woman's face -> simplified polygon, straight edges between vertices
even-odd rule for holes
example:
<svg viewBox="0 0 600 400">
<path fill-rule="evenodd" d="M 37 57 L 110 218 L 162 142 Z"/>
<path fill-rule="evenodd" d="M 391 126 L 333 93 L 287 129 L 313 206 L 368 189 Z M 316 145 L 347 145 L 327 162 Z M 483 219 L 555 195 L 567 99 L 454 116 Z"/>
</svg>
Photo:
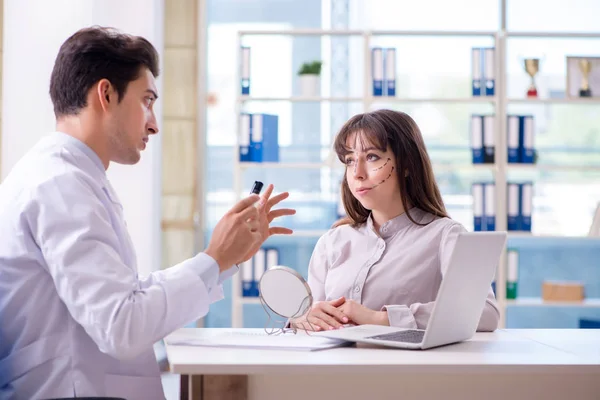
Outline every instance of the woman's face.
<svg viewBox="0 0 600 400">
<path fill-rule="evenodd" d="M 376 211 L 388 209 L 390 204 L 400 200 L 400 192 L 396 167 L 396 160 L 392 151 L 388 148 L 385 152 L 381 151 L 359 132 L 349 136 L 346 145 L 351 151 L 345 156 L 346 172 L 346 178 L 350 189 L 355 198 L 367 209 Z"/>
</svg>

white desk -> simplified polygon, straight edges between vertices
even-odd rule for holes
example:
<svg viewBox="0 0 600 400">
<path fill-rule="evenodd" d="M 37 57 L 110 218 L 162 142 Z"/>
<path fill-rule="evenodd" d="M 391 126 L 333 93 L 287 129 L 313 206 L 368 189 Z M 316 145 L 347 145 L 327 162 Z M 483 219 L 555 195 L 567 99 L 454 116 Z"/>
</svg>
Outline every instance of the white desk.
<svg viewBox="0 0 600 400">
<path fill-rule="evenodd" d="M 477 333 L 473 339 L 465 342 L 424 351 L 392 349 L 363 345 L 312 352 L 215 348 L 167 345 L 167 352 L 172 373 L 190 376 L 190 398 L 203 398 L 201 393 L 193 392 L 201 387 L 201 375 L 236 375 L 249 377 L 231 383 L 247 387 L 232 388 L 230 397 L 220 389 L 213 387 L 213 395 L 220 399 L 241 398 L 268 400 L 273 399 L 371 399 L 455 399 L 559 399 L 600 399 L 600 330 L 499 330 L 492 333 Z M 202 329 L 181 329 L 170 337 L 187 337 L 200 334 Z M 205 384 L 204 399 L 212 398 L 210 392 Z"/>
</svg>

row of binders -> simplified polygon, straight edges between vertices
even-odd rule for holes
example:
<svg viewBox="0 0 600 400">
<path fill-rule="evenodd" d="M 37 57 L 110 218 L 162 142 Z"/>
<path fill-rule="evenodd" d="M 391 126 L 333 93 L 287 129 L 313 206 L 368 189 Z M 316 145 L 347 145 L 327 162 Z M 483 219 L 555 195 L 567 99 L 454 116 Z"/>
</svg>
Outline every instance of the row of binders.
<svg viewBox="0 0 600 400">
<path fill-rule="evenodd" d="M 507 251 L 507 264 L 506 287 L 506 299 L 516 299 L 517 297 L 518 278 L 519 262 L 519 254 L 517 250 L 509 248 Z M 492 283 L 492 289 L 496 295 L 496 280 L 495 277 Z"/>
<path fill-rule="evenodd" d="M 373 47 L 371 50 L 372 54 L 372 76 L 373 96 L 396 96 L 396 49 L 390 48 Z"/>
<path fill-rule="evenodd" d="M 278 128 L 278 116 L 269 114 L 256 114 L 242 113 L 240 119 L 239 154 L 239 162 L 279 162 Z"/>
<path fill-rule="evenodd" d="M 486 48 L 472 48 L 472 96 L 495 96 L 495 64 L 494 60 L 495 56 L 495 47 L 488 47 Z"/>
<path fill-rule="evenodd" d="M 534 123 L 534 117 L 531 115 L 507 115 L 507 159 L 508 163 L 518 163 L 531 164 L 535 162 L 534 134 L 535 130 Z M 473 164 L 493 164 L 495 161 L 495 115 L 479 115 L 473 114 L 471 117 L 470 132 L 471 140 L 472 160 Z"/>
<path fill-rule="evenodd" d="M 507 187 L 507 230 L 512 231 L 522 231 L 531 232 L 532 217 L 533 182 L 515 183 L 508 182 Z M 495 184 L 487 182 L 476 182 L 472 186 L 474 225 L 474 231 L 495 231 L 496 224 L 495 189 Z"/>
<path fill-rule="evenodd" d="M 259 282 L 264 272 L 274 266 L 279 265 L 279 251 L 274 248 L 261 248 L 251 259 L 241 264 L 242 296 L 247 297 L 259 297 Z"/>
</svg>

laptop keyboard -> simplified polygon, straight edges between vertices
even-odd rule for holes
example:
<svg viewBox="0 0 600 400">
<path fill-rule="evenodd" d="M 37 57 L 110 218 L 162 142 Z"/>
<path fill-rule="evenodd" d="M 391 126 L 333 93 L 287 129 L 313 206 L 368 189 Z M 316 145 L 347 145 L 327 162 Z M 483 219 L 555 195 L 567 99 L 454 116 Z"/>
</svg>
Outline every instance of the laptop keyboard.
<svg viewBox="0 0 600 400">
<path fill-rule="evenodd" d="M 383 334 L 368 337 L 368 339 L 372 339 L 392 341 L 400 342 L 415 343 L 421 343 L 423 339 L 425 331 L 421 330 L 403 330 L 405 331 L 400 331 Z"/>
</svg>

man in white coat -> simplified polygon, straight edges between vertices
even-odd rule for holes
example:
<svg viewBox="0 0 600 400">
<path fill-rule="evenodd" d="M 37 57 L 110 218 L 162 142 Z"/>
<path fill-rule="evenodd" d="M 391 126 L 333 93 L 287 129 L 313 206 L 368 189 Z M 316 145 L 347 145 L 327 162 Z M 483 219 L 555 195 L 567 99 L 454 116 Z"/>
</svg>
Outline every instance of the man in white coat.
<svg viewBox="0 0 600 400">
<path fill-rule="evenodd" d="M 152 345 L 171 332 L 206 315 L 210 303 L 222 298 L 221 282 L 237 272 L 237 264 L 251 257 L 270 234 L 291 234 L 289 229 L 268 226 L 274 218 L 295 213 L 290 209 L 271 210 L 287 193 L 270 198 L 273 188 L 271 184 L 261 198 L 253 195 L 237 203 L 217 224 L 207 249 L 182 263 L 140 279 L 137 274 L 136 257 L 123 217 L 121 204 L 105 174 L 110 162 L 135 165 L 151 136 L 159 133 L 152 107 L 158 96 L 155 84 L 159 64 L 157 52 L 146 39 L 98 27 L 81 30 L 70 37 L 61 47 L 51 76 L 50 93 L 57 119 L 56 132 L 49 133 L 15 166 L 0 187 L 0 399 L 43 399 L 63 397 L 111 396 L 129 399 L 165 399 Z"/>
</svg>

